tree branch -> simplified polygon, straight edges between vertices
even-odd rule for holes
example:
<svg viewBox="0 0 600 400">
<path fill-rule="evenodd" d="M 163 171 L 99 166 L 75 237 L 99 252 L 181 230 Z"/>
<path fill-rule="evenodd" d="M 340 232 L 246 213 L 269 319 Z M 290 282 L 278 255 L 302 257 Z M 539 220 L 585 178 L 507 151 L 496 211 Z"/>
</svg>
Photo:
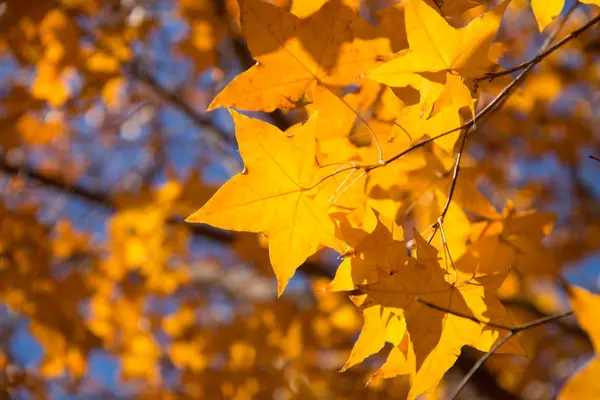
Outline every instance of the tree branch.
<svg viewBox="0 0 600 400">
<path fill-rule="evenodd" d="M 476 79 L 476 81 L 488 80 L 490 82 L 496 78 L 510 74 L 529 67 L 538 63 L 571 40 L 575 38 L 600 21 L 600 15 L 597 16 L 586 24 L 572 32 L 560 41 L 540 52 L 535 57 L 516 66 L 505 70 L 489 73 L 480 78 Z M 557 31 L 563 26 L 565 18 L 559 25 Z"/>
<path fill-rule="evenodd" d="M 567 311 L 556 315 L 548 316 L 520 325 L 513 327 L 509 327 L 489 322 L 480 321 L 476 317 L 438 306 L 417 297 L 417 301 L 435 310 L 470 320 L 474 322 L 492 327 L 498 329 L 508 331 L 506 336 L 495 343 L 493 347 L 471 366 L 463 378 L 448 398 L 455 399 L 473 376 L 481 367 L 496 351 L 510 340 L 514 336 L 523 331 L 552 322 L 568 316 L 573 315 L 573 311 Z"/>
<path fill-rule="evenodd" d="M 509 331 L 507 335 L 495 343 L 494 346 L 477 361 L 466 374 L 448 398 L 451 400 L 455 399 L 472 377 L 481 367 L 496 351 L 510 340 L 514 336 L 523 331 L 545 324 L 555 321 L 564 317 L 572 315 L 574 311 L 568 311 L 555 315 L 546 317 L 521 325 L 509 329 Z M 460 316 L 450 310 L 446 310 L 450 314 Z"/>
</svg>

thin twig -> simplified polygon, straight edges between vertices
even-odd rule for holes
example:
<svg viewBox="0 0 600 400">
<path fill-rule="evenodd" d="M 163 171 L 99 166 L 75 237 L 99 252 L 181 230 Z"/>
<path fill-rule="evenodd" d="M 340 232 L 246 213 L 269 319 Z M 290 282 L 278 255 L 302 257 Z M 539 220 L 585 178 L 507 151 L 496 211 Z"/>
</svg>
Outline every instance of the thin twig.
<svg viewBox="0 0 600 400">
<path fill-rule="evenodd" d="M 434 225 L 433 232 L 430 237 L 429 242 L 433 239 L 438 230 L 441 226 L 447 213 L 453 197 L 456 187 L 458 179 L 460 168 L 461 161 L 466 145 L 467 138 L 468 136 L 466 131 L 463 135 L 462 139 L 453 170 L 453 174 L 448 196 L 446 202 L 438 220 Z"/>
<path fill-rule="evenodd" d="M 514 336 L 523 331 L 552 322 L 573 314 L 573 311 L 568 311 L 558 314 L 541 318 L 524 324 L 513 327 L 509 327 L 504 325 L 479 320 L 475 316 L 444 308 L 417 297 L 415 300 L 432 309 L 466 319 L 470 320 L 477 323 L 501 330 L 508 331 L 506 336 L 501 339 L 473 365 L 447 399 L 453 400 L 459 394 L 470 379 L 485 362 L 500 348 L 505 344 Z"/>
<path fill-rule="evenodd" d="M 555 315 L 546 317 L 521 325 L 509 329 L 508 334 L 497 342 L 496 342 L 494 346 L 478 360 L 463 378 L 447 399 L 451 400 L 455 399 L 473 375 L 494 353 L 514 336 L 523 331 L 545 324 L 549 323 L 573 314 L 573 311 L 568 311 Z M 488 325 L 492 326 L 489 322 Z"/>
<path fill-rule="evenodd" d="M 475 316 L 448 309 L 429 302 L 417 296 L 416 301 L 421 303 L 432 309 L 466 319 L 470 320 L 476 323 L 489 326 L 498 329 L 510 331 L 514 328 L 505 325 L 497 324 L 492 322 L 488 322 L 482 321 L 475 317 Z"/>
<path fill-rule="evenodd" d="M 548 323 L 565 317 L 573 315 L 573 311 L 566 311 L 561 313 L 554 315 L 549 316 L 538 319 L 531 322 L 520 325 L 511 329 L 512 332 L 516 333 Z"/>
<path fill-rule="evenodd" d="M 528 67 L 533 64 L 537 64 L 542 60 L 564 45 L 567 42 L 575 38 L 585 31 L 591 26 L 599 22 L 600 20 L 600 15 L 599 15 L 587 23 L 587 24 L 572 32 L 560 41 L 549 47 L 535 56 L 535 57 L 530 60 L 521 63 L 514 67 L 502 71 L 487 73 L 482 77 L 475 80 L 476 82 L 486 80 L 490 81 L 490 82 L 496 78 L 503 76 L 508 75 Z"/>
<path fill-rule="evenodd" d="M 507 335 L 497 342 L 494 345 L 488 352 L 481 357 L 465 375 L 458 385 L 450 395 L 447 399 L 453 400 L 462 390 L 466 384 L 471 378 L 489 358 L 493 354 L 501 347 L 511 339 L 515 334 L 511 330 Z"/>
</svg>

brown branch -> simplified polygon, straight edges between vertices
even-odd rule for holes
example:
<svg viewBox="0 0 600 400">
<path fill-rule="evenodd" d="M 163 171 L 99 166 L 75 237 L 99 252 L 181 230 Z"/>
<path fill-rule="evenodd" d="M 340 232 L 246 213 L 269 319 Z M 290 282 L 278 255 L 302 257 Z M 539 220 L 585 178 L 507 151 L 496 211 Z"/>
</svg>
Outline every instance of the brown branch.
<svg viewBox="0 0 600 400">
<path fill-rule="evenodd" d="M 416 301 L 421 303 L 430 308 L 441 312 L 450 314 L 462 318 L 467 319 L 479 324 L 483 324 L 498 329 L 510 331 L 512 328 L 504 325 L 496 324 L 492 322 L 488 322 L 482 321 L 478 319 L 474 316 L 451 310 L 445 308 L 426 301 L 417 296 Z"/>
<path fill-rule="evenodd" d="M 448 398 L 451 400 L 455 399 L 472 377 L 481 367 L 501 346 L 505 344 L 514 336 L 523 331 L 555 321 L 564 317 L 572 315 L 574 311 L 568 311 L 555 315 L 546 317 L 521 325 L 509 329 L 509 331 L 507 335 L 494 344 L 494 346 L 478 360 L 466 374 Z M 450 314 L 457 315 L 457 314 L 449 310 L 446 311 Z"/>
<path fill-rule="evenodd" d="M 235 144 L 234 138 L 225 132 L 215 126 L 211 119 L 205 117 L 177 94 L 170 91 L 165 87 L 155 78 L 141 67 L 139 61 L 135 60 L 129 64 L 130 66 L 130 75 L 134 78 L 152 89 L 154 93 L 158 95 L 162 100 L 172 105 L 189 118 L 196 126 L 209 129 L 217 133 L 220 138 L 227 144 Z"/>
<path fill-rule="evenodd" d="M 513 307 L 517 307 L 523 310 L 528 313 L 535 315 L 536 318 L 542 318 L 550 316 L 541 310 L 536 306 L 532 303 L 527 301 L 513 300 L 506 300 L 501 302 L 506 306 Z M 589 337 L 586 332 L 581 329 L 578 324 L 571 324 L 560 319 L 557 323 L 560 327 L 564 331 L 569 333 L 589 342 L 591 346 L 591 343 Z"/>
<path fill-rule="evenodd" d="M 567 311 L 556 315 L 546 316 L 524 324 L 513 327 L 510 327 L 490 322 L 481 321 L 474 316 L 466 314 L 435 305 L 417 297 L 417 301 L 435 310 L 449 314 L 498 329 L 508 331 L 506 336 L 505 336 L 494 344 L 491 349 L 472 365 L 463 378 L 448 398 L 455 399 L 473 376 L 481 367 L 496 351 L 510 340 L 514 336 L 523 331 L 552 322 L 556 321 L 567 316 L 573 315 L 573 311 Z"/>
<path fill-rule="evenodd" d="M 529 66 L 537 64 L 545 58 L 564 45 L 564 44 L 577 37 L 589 28 L 600 21 L 600 14 L 586 24 L 572 32 L 560 41 L 545 49 L 542 46 L 542 51 L 530 60 L 521 63 L 514 67 L 501 71 L 489 73 L 486 74 L 482 77 L 475 80 L 476 82 L 484 80 L 489 80 L 490 82 L 496 78 L 516 72 L 529 67 Z M 557 32 L 561 28 L 565 18 L 558 27 Z"/>
<path fill-rule="evenodd" d="M 496 375 L 492 372 L 485 368 L 478 368 L 472 375 L 471 380 L 471 384 L 475 386 L 479 391 L 481 393 L 488 397 L 499 400 L 520 400 L 521 397 L 506 389 L 499 385 Z M 477 360 L 473 355 L 463 351 L 457 360 L 455 366 L 465 373 L 473 368 Z"/>
</svg>

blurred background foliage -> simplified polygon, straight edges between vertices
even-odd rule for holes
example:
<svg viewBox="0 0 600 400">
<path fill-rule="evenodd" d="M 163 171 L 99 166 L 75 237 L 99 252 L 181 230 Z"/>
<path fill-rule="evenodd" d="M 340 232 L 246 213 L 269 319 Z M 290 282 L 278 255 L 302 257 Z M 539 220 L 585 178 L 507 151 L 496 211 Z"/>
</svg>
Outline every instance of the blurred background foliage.
<svg viewBox="0 0 600 400">
<path fill-rule="evenodd" d="M 276 285 L 262 238 L 252 234 L 234 234 L 182 222 L 185 217 L 199 208 L 222 182 L 241 169 L 230 118 L 225 111 L 203 112 L 215 95 L 230 79 L 254 63 L 240 32 L 237 1 L 201 0 L 0 0 L 0 392 L 3 398 L 141 398 L 156 399 L 205 398 L 336 398 L 381 399 L 406 396 L 406 379 L 365 383 L 382 360 L 377 357 L 339 374 L 363 323 L 360 313 L 343 294 L 319 293 L 339 264 L 331 254 L 316 255 L 302 267 L 284 296 L 276 300 Z M 587 156 L 599 153 L 600 34 L 596 28 L 549 57 L 470 143 L 470 154 L 479 164 L 472 178 L 500 210 L 505 198 L 513 198 L 518 208 L 558 212 L 558 222 L 547 243 L 568 280 L 597 291 L 600 231 L 600 165 Z M 550 400 L 565 379 L 592 354 L 588 337 L 570 320 L 524 332 L 520 339 L 530 358 L 494 356 L 463 391 L 463 398 Z M 517 321 L 527 321 L 569 308 L 559 286 L 542 278 L 525 278 L 513 273 L 500 290 L 502 299 Z M 530 58 L 545 36 L 539 33 L 528 0 L 512 0 L 498 38 L 504 47 L 501 63 L 509 66 Z M 391 24 L 378 13 L 396 1 L 363 0 L 360 14 L 374 24 Z M 480 355 L 474 350 L 465 352 L 448 375 L 446 385 L 454 385 Z M 261 116 L 283 129 L 303 120 L 306 112 L 272 113 Z M 580 6 L 563 29 L 572 30 L 591 18 L 592 9 Z M 280 7 L 292 7 L 291 1 L 279 0 Z M 486 6 L 475 0 L 468 8 Z"/>
</svg>

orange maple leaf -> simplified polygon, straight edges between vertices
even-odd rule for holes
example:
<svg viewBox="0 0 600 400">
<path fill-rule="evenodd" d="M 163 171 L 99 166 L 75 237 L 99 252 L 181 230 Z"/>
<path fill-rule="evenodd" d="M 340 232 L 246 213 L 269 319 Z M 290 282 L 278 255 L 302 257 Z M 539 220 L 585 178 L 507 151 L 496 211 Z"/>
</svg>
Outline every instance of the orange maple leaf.
<svg viewBox="0 0 600 400">
<path fill-rule="evenodd" d="M 446 71 L 456 73 L 465 77 L 478 77 L 487 72 L 492 64 L 488 57 L 489 49 L 500 25 L 504 12 L 509 1 L 506 1 L 494 9 L 485 13 L 472 21 L 463 28 L 457 29 L 452 26 L 435 10 L 422 0 L 411 0 L 406 2 L 405 9 L 406 31 L 411 51 L 402 51 L 398 57 L 368 72 L 366 76 L 379 82 L 396 86 L 403 86 L 391 82 L 397 79 L 405 79 L 406 74 L 416 73 Z"/>
<path fill-rule="evenodd" d="M 241 4 L 242 28 L 252 55 L 257 60 L 257 64 L 235 78 L 211 103 L 208 110 L 226 106 L 250 110 L 272 111 L 277 108 L 288 110 L 294 108 L 313 84 L 318 83 L 341 85 L 352 83 L 358 74 L 377 65 L 378 55 L 390 52 L 388 40 L 378 36 L 375 28 L 360 18 L 356 12 L 342 0 L 332 0 L 326 3 L 315 13 L 305 19 L 301 19 L 279 7 L 261 0 L 244 0 Z"/>
<path fill-rule="evenodd" d="M 562 389 L 558 397 L 559 400 L 568 400 L 588 398 L 600 398 L 600 365 L 600 321 L 597 314 L 600 307 L 600 295 L 593 294 L 586 290 L 575 286 L 569 286 L 567 290 L 574 312 L 582 328 L 588 333 L 595 351 L 597 355 L 585 365 L 573 376 L 569 379 Z"/>
<path fill-rule="evenodd" d="M 377 282 L 357 286 L 367 297 L 362 306 L 366 308 L 378 305 L 405 319 L 407 338 L 395 347 L 388 360 L 374 377 L 390 377 L 400 374 L 411 374 L 411 389 L 408 398 L 413 399 L 421 394 L 434 388 L 441 380 L 446 371 L 454 364 L 464 345 L 470 345 L 487 352 L 505 332 L 485 324 L 489 322 L 506 326 L 504 308 L 494 295 L 507 274 L 476 276 L 465 276 L 457 272 L 446 271 L 439 265 L 437 249 L 430 245 L 415 231 L 417 258 L 410 258 L 408 263 L 397 267 L 392 275 Z M 520 347 L 514 347 L 507 351 L 521 353 Z M 476 322 L 460 315 L 465 315 L 482 322 Z M 432 308 L 431 304 L 441 309 Z"/>
<path fill-rule="evenodd" d="M 329 202 L 323 186 L 314 184 L 319 181 L 320 170 L 315 162 L 315 131 L 317 120 L 315 116 L 291 135 L 287 136 L 276 127 L 265 122 L 231 111 L 236 127 L 236 135 L 245 167 L 243 172 L 235 176 L 219 189 L 215 195 L 199 210 L 188 218 L 187 222 L 201 222 L 223 229 L 264 233 L 268 238 L 270 259 L 278 281 L 278 293 L 282 293 L 297 268 L 322 245 L 334 248 L 338 246 L 334 235 L 335 227 L 328 214 Z"/>
</svg>

